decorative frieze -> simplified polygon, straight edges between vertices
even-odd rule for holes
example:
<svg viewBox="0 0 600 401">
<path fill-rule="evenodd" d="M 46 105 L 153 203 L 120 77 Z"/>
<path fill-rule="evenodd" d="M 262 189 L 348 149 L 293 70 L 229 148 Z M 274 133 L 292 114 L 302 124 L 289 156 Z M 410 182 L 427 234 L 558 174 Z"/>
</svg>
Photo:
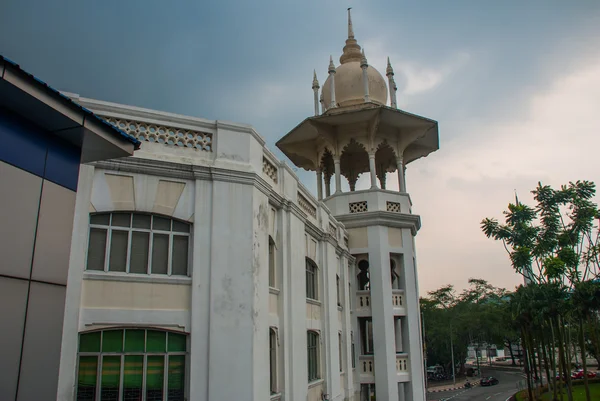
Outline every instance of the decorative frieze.
<svg viewBox="0 0 600 401">
<path fill-rule="evenodd" d="M 387 211 L 389 212 L 393 212 L 400 213 L 401 211 L 401 204 L 397 202 L 393 202 L 387 201 Z"/>
<path fill-rule="evenodd" d="M 329 224 L 329 234 L 335 238 L 337 238 L 337 228 L 334 224 L 330 223 Z"/>
<path fill-rule="evenodd" d="M 368 211 L 367 201 L 359 201 L 361 202 L 357 202 L 349 203 L 349 212 L 352 213 L 359 213 Z"/>
<path fill-rule="evenodd" d="M 316 218 L 316 207 L 310 202 L 299 192 L 298 193 L 298 205 L 299 205 L 301 209 L 314 218 Z"/>
<path fill-rule="evenodd" d="M 148 123 L 140 121 L 121 119 L 99 116 L 119 129 L 133 136 L 139 140 L 154 143 L 159 143 L 172 146 L 185 147 L 201 151 L 212 152 L 213 136 L 209 133 Z"/>
<path fill-rule="evenodd" d="M 263 173 L 268 177 L 275 183 L 279 182 L 278 181 L 278 171 L 276 166 L 272 163 L 265 157 L 263 155 Z"/>
</svg>

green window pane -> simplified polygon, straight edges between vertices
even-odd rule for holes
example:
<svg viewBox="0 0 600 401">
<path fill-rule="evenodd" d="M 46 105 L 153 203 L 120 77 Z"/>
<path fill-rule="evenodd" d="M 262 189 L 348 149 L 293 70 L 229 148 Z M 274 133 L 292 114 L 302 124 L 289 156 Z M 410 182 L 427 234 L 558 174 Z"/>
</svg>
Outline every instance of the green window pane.
<svg viewBox="0 0 600 401">
<path fill-rule="evenodd" d="M 117 401 L 119 400 L 121 356 L 104 356 L 102 364 L 101 389 L 101 395 L 100 399 L 103 401 Z"/>
<path fill-rule="evenodd" d="M 144 359 L 143 355 L 129 355 L 125 356 L 124 367 L 123 390 L 123 400 L 126 401 L 141 400 L 143 392 L 143 367 Z"/>
<path fill-rule="evenodd" d="M 82 352 L 100 352 L 100 346 L 101 332 L 93 332 L 80 335 L 79 351 Z"/>
<path fill-rule="evenodd" d="M 109 331 L 104 331 L 102 338 L 102 352 L 123 352 L 123 330 L 111 330 Z"/>
<path fill-rule="evenodd" d="M 81 356 L 79 359 L 79 366 L 77 384 L 77 392 L 76 401 L 94 401 L 96 392 L 97 380 L 97 369 L 98 361 L 97 356 Z"/>
<path fill-rule="evenodd" d="M 185 362 L 185 356 L 181 355 L 169 355 L 168 370 L 168 384 L 167 401 L 184 401 Z"/>
<path fill-rule="evenodd" d="M 168 333 L 168 352 L 185 352 L 187 347 L 186 346 L 186 336 L 182 334 L 172 333 Z"/>
<path fill-rule="evenodd" d="M 147 330 L 147 352 L 166 352 L 166 332 Z"/>
<path fill-rule="evenodd" d="M 147 363 L 146 386 L 146 401 L 163 401 L 164 379 L 164 356 L 160 356 L 147 356 Z"/>
<path fill-rule="evenodd" d="M 125 352 L 144 352 L 145 348 L 145 330 L 127 329 L 125 332 Z"/>
</svg>

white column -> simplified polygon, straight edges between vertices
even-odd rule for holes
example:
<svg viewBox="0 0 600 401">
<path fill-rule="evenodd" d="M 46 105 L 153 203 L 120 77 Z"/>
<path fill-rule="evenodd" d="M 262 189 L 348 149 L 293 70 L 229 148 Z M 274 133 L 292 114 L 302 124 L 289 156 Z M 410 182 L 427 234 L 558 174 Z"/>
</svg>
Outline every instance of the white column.
<svg viewBox="0 0 600 401">
<path fill-rule="evenodd" d="M 337 272 L 336 265 L 339 263 L 334 245 L 325 240 L 321 242 L 322 258 L 321 269 L 323 281 L 323 308 L 324 318 L 322 321 L 325 335 L 323 339 L 326 344 L 325 350 L 326 352 L 326 389 L 323 391 L 329 395 L 329 400 L 334 401 L 342 401 L 341 392 L 339 364 L 339 352 L 338 337 L 339 329 L 337 301 L 337 287 L 336 278 Z"/>
<path fill-rule="evenodd" d="M 335 177 L 335 183 L 336 189 L 335 193 L 341 193 L 341 176 L 340 165 L 340 161 L 339 157 L 334 157 Z"/>
<path fill-rule="evenodd" d="M 371 283 L 371 306 L 373 322 L 373 332 L 376 394 L 378 400 L 389 401 L 398 401 L 398 383 L 396 367 L 396 351 L 394 321 L 394 313 L 392 303 L 392 294 L 390 270 L 390 258 L 388 245 L 388 228 L 383 226 L 369 226 L 368 230 L 370 285 Z M 415 398 L 414 400 L 424 401 L 426 398 Z"/>
<path fill-rule="evenodd" d="M 404 267 L 401 274 L 404 276 L 405 288 L 405 303 L 407 314 L 402 334 L 407 337 L 403 342 L 405 346 L 404 351 L 408 353 L 409 363 L 409 370 L 411 381 L 405 384 L 405 388 L 407 395 L 407 399 L 414 400 L 425 400 L 426 393 L 425 388 L 423 355 L 422 351 L 421 322 L 419 303 L 418 278 L 415 264 L 414 237 L 409 229 L 402 229 L 403 242 L 405 250 L 404 255 Z"/>
<path fill-rule="evenodd" d="M 314 71 L 314 75 L 312 87 L 314 94 L 314 110 L 315 116 L 319 116 L 319 89 L 320 87 L 317 79 L 316 72 L 317 71 Z"/>
<path fill-rule="evenodd" d="M 369 164 L 371 180 L 371 189 L 376 189 L 377 187 L 376 167 L 375 162 L 375 153 L 369 153 Z"/>
<path fill-rule="evenodd" d="M 369 90 L 368 73 L 368 63 L 364 52 L 364 48 L 363 47 L 362 54 L 361 64 L 362 72 L 362 77 L 364 93 L 364 99 L 365 103 L 370 102 Z"/>
<path fill-rule="evenodd" d="M 399 157 L 396 159 L 397 165 L 398 174 L 399 188 L 399 192 L 406 192 L 405 179 L 405 172 L 404 168 L 403 157 Z"/>
<path fill-rule="evenodd" d="M 86 254 L 88 246 L 89 220 L 89 213 L 94 173 L 94 167 L 89 165 L 80 165 L 77 190 L 74 212 L 73 229 L 68 271 L 63 326 L 63 332 L 61 344 L 59 372 L 57 394 L 57 400 L 75 400 L 75 384 L 77 360 L 80 307 L 84 267 L 86 263 Z"/>
<path fill-rule="evenodd" d="M 317 168 L 316 172 L 317 180 L 317 188 L 318 200 L 322 200 L 323 198 L 323 185 L 322 172 L 321 168 Z"/>
<path fill-rule="evenodd" d="M 403 353 L 402 334 L 401 317 L 396 317 L 394 320 L 395 334 L 396 353 Z"/>
<path fill-rule="evenodd" d="M 335 78 L 336 70 L 335 66 L 333 63 L 332 55 L 330 58 L 329 71 L 328 69 L 330 80 L 330 94 L 331 98 L 330 103 L 330 107 L 328 108 L 333 108 L 337 107 L 335 85 Z"/>
<path fill-rule="evenodd" d="M 193 235 L 191 302 L 190 319 L 191 324 L 189 370 L 189 387 L 190 393 L 188 397 L 189 401 L 209 401 L 208 395 L 209 377 L 209 364 L 208 357 L 210 348 L 209 337 L 210 305 L 210 269 L 206 264 L 206 260 L 197 255 L 210 255 L 212 244 L 212 232 L 211 223 L 213 212 L 213 181 L 195 180 L 195 195 Z"/>
</svg>

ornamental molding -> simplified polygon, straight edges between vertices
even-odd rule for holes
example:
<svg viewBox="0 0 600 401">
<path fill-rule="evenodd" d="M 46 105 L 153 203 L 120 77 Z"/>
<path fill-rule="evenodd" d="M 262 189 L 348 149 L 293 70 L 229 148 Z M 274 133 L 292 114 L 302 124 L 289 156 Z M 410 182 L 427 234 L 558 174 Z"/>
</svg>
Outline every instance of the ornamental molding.
<svg viewBox="0 0 600 401">
<path fill-rule="evenodd" d="M 342 222 L 347 229 L 371 226 L 384 226 L 396 228 L 410 228 L 413 236 L 417 233 L 421 226 L 420 215 L 382 211 L 373 211 L 360 213 L 339 215 L 335 216 L 338 221 Z"/>
</svg>

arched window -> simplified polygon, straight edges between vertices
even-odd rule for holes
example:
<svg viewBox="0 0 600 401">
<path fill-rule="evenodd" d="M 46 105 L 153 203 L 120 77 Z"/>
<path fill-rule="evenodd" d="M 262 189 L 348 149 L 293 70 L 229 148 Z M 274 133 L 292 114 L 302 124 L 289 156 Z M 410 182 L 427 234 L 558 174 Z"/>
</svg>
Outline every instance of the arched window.
<svg viewBox="0 0 600 401">
<path fill-rule="evenodd" d="M 128 400 L 156 400 L 183 401 L 185 396 L 186 334 L 164 331 L 140 329 L 136 328 L 98 331 L 80 334 L 79 343 L 79 356 L 76 401 L 105 400 L 109 401 Z"/>
<path fill-rule="evenodd" d="M 359 272 L 357 276 L 358 286 L 358 290 L 370 290 L 369 262 L 366 260 L 361 260 L 358 264 Z"/>
<path fill-rule="evenodd" d="M 314 300 L 318 300 L 318 269 L 316 265 L 313 261 L 306 257 L 306 298 Z"/>
<path fill-rule="evenodd" d="M 308 372 L 308 381 L 311 382 L 320 379 L 319 349 L 319 334 L 314 331 L 308 331 L 307 334 Z"/>
<path fill-rule="evenodd" d="M 275 260 L 276 252 L 275 243 L 271 236 L 269 236 L 269 261 L 268 259 L 269 267 L 269 286 L 276 289 L 276 265 Z"/>
<path fill-rule="evenodd" d="M 270 355 L 269 353 L 270 369 L 270 388 L 271 394 L 276 394 L 278 390 L 277 379 L 277 334 L 275 328 L 270 328 L 269 333 L 269 347 Z"/>
<path fill-rule="evenodd" d="M 394 260 L 390 258 L 391 277 L 391 281 L 392 289 L 400 289 L 400 278 L 396 270 L 396 265 Z"/>
<path fill-rule="evenodd" d="M 123 212 L 90 214 L 90 224 L 89 243 L 87 259 L 87 270 L 94 271 L 106 271 L 139 274 L 153 274 L 183 276 L 188 276 L 188 271 L 191 225 L 188 223 L 157 215 Z"/>
</svg>

